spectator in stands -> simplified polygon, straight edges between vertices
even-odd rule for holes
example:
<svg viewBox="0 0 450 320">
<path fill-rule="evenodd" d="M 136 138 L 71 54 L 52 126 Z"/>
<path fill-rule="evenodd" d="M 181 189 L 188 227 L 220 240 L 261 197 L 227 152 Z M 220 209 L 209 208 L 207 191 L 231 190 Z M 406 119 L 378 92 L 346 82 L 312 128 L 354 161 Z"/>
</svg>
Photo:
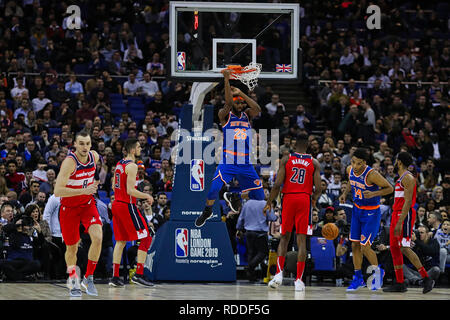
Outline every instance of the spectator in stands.
<svg viewBox="0 0 450 320">
<path fill-rule="evenodd" d="M 290 125 L 293 126 L 296 124 L 300 129 L 304 129 L 308 132 L 310 132 L 315 129 L 315 120 L 312 114 L 308 113 L 305 108 L 302 104 L 298 104 L 296 108 L 296 115 L 291 116 L 290 121 Z M 284 108 L 283 111 L 285 111 Z"/>
<path fill-rule="evenodd" d="M 334 214 L 335 209 L 331 206 L 330 206 L 325 209 L 324 214 L 321 220 L 318 224 L 319 227 L 323 228 L 324 225 L 328 223 L 335 223 Z"/>
<path fill-rule="evenodd" d="M 71 73 L 69 77 L 69 82 L 68 80 L 65 84 L 65 90 L 71 94 L 71 95 L 75 95 L 80 93 L 84 93 L 84 90 L 82 85 L 78 80 L 77 82 L 77 77 L 75 73 Z"/>
<path fill-rule="evenodd" d="M 17 172 L 17 162 L 14 160 L 10 160 L 6 162 L 7 172 L 5 175 L 5 177 L 7 184 L 8 188 L 18 191 L 21 191 L 21 185 L 24 180 L 25 180 L 25 176 L 22 172 Z"/>
<path fill-rule="evenodd" d="M 270 102 L 265 105 L 265 107 L 269 115 L 273 117 L 277 112 L 278 109 L 281 109 L 283 113 L 284 112 L 286 111 L 284 104 L 280 102 L 280 98 L 278 94 L 273 94 Z"/>
<path fill-rule="evenodd" d="M 432 234 L 432 237 L 434 237 L 437 231 L 441 228 L 441 224 L 442 220 L 441 216 L 438 210 L 434 210 L 428 214 L 427 224 L 429 229 Z"/>
<path fill-rule="evenodd" d="M 439 262 L 440 260 L 439 266 L 441 274 L 445 273 L 446 265 L 450 263 L 450 221 L 448 220 L 444 220 L 446 221 L 443 221 L 441 226 L 437 231 L 434 237 L 436 239 L 440 246 L 440 255 Z"/>
<path fill-rule="evenodd" d="M 152 77 L 151 76 L 149 72 L 144 72 L 143 80 L 139 82 L 142 89 L 142 91 L 145 95 L 147 97 L 154 97 L 155 95 L 159 90 L 158 83 L 150 78 Z"/>
<path fill-rule="evenodd" d="M 123 85 L 123 92 L 125 96 L 138 96 L 142 93 L 140 84 L 136 79 L 136 75 L 132 73 L 130 73 L 128 77 L 128 79 Z"/>
</svg>

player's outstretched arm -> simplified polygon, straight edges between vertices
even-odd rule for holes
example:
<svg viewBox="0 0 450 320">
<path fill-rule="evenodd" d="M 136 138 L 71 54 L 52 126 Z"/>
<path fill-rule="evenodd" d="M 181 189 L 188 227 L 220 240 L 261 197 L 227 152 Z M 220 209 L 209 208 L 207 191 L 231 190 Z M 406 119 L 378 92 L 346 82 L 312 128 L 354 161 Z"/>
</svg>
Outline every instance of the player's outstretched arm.
<svg viewBox="0 0 450 320">
<path fill-rule="evenodd" d="M 222 124 L 226 122 L 230 111 L 231 111 L 233 104 L 233 97 L 229 80 L 231 72 L 231 70 L 226 69 L 221 72 L 224 76 L 225 99 L 225 103 L 224 107 L 219 110 L 218 115 L 219 119 Z"/>
<path fill-rule="evenodd" d="M 365 198 L 370 198 L 378 196 L 382 196 L 387 195 L 393 192 L 393 187 L 379 172 L 375 170 L 371 170 L 368 175 L 367 178 L 367 183 L 370 184 L 374 184 L 381 188 L 380 190 L 372 192 L 367 190 L 363 192 Z"/>
<path fill-rule="evenodd" d="M 135 163 L 131 163 L 126 166 L 125 171 L 127 175 L 127 194 L 133 197 L 141 199 L 145 199 L 152 203 L 153 202 L 153 198 L 149 194 L 138 191 L 135 187 L 136 183 L 136 179 L 138 168 L 136 164 Z"/>
<path fill-rule="evenodd" d="M 239 89 L 234 87 L 231 87 L 233 96 L 237 95 L 244 99 L 249 107 L 246 110 L 247 115 L 251 118 L 255 117 L 259 115 L 261 111 L 261 109 L 258 103 L 243 92 Z"/>
<path fill-rule="evenodd" d="M 285 178 L 285 166 L 289 158 L 288 156 L 284 156 L 281 160 L 280 162 L 280 166 L 277 173 L 276 178 L 271 190 L 265 206 L 263 209 L 264 214 L 266 214 L 266 212 L 272 208 L 272 204 L 273 202 L 278 196 L 280 192 L 281 186 L 283 185 Z"/>
<path fill-rule="evenodd" d="M 72 173 L 76 168 L 74 160 L 70 158 L 66 158 L 61 165 L 60 171 L 57 177 L 55 186 L 54 191 L 54 195 L 57 197 L 70 197 L 82 195 L 88 195 L 93 194 L 96 192 L 98 185 L 98 181 L 86 188 L 77 189 L 67 188 L 66 186 L 70 177 Z"/>
</svg>

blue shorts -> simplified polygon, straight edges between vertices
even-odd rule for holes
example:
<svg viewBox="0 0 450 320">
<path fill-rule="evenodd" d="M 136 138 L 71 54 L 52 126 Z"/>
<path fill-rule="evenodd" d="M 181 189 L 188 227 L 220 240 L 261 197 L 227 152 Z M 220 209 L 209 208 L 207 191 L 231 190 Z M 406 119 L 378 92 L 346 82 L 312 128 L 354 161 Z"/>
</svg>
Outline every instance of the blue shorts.
<svg viewBox="0 0 450 320">
<path fill-rule="evenodd" d="M 371 245 L 378 233 L 380 227 L 381 217 L 381 213 L 380 208 L 370 210 L 357 208 L 354 204 L 352 211 L 352 216 L 350 234 L 350 241 L 357 241 L 364 245 L 368 244 Z"/>
<path fill-rule="evenodd" d="M 262 188 L 262 181 L 256 172 L 252 164 L 219 164 L 214 174 L 213 179 L 221 179 L 227 185 L 233 178 L 237 179 L 242 192 L 250 191 L 256 189 Z"/>
</svg>

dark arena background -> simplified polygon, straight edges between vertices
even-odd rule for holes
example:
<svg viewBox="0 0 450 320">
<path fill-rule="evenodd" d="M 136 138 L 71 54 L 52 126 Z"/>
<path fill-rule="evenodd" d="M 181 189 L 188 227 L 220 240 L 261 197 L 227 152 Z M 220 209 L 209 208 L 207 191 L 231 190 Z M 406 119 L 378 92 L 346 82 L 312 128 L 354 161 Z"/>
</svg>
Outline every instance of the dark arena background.
<svg viewBox="0 0 450 320">
<path fill-rule="evenodd" d="M 61 305 L 71 307 L 74 300 L 90 301 L 127 300 L 135 310 L 161 305 L 172 318 L 235 318 L 242 315 L 267 318 L 308 301 L 308 307 L 320 307 L 320 299 L 370 304 L 374 301 L 430 302 L 449 300 L 450 246 L 449 197 L 450 56 L 449 3 L 445 1 L 335 1 L 259 1 L 223 2 L 150 0 L 108 1 L 0 0 L 0 300 L 19 305 L 24 301 L 68 300 Z M 298 247 L 294 235 L 289 242 L 281 286 L 274 290 L 267 285 L 277 271 L 277 248 L 280 241 L 282 198 L 278 195 L 273 204 L 273 219 L 263 219 L 261 230 L 247 229 L 249 220 L 264 217 L 260 200 L 242 200 L 238 210 L 232 211 L 225 196 L 242 191 L 237 178 L 224 184 L 212 209 L 214 214 L 201 229 L 193 223 L 202 212 L 217 164 L 207 160 L 222 155 L 220 109 L 225 106 L 224 78 L 221 71 L 231 65 L 247 66 L 252 62 L 260 65 L 248 76 L 258 83 L 251 89 L 237 78 L 230 82 L 260 106 L 261 112 L 252 119 L 254 166 L 267 199 L 275 183 L 281 157 L 295 152 L 297 134 L 306 133 L 309 140 L 307 152 L 319 161 L 321 182 L 317 203 L 311 208 L 313 232 L 306 240 L 307 255 L 303 277 L 305 291 L 294 291 Z M 375 292 L 367 288 L 346 292 L 354 273 L 350 233 L 353 205 L 351 192 L 343 204 L 338 199 L 350 181 L 346 171 L 356 149 L 362 147 L 368 151 L 367 163 L 393 186 L 399 178 L 395 164 L 399 152 L 410 152 L 414 162 L 407 168 L 416 179 L 416 213 L 411 244 L 435 286 L 426 296 L 422 292 L 423 279 L 406 257 L 403 267 L 407 292 L 388 293 L 381 290 L 397 282 L 390 249 L 389 233 L 394 193 L 380 197 L 381 226 L 370 243 L 384 272 L 383 287 Z M 60 198 L 53 194 L 62 162 L 74 147 L 75 135 L 82 130 L 89 132 L 92 147 L 100 156 L 95 177 L 99 184 L 94 196 L 102 224 L 102 250 L 93 276 L 99 296 L 70 297 L 67 287 L 66 249 L 59 221 Z M 153 201 L 138 199 L 136 205 L 154 233 L 144 267 L 144 276 L 155 285 L 147 288 L 130 282 L 136 272 L 139 240 L 127 242 L 122 257 L 119 273 L 125 287 L 111 287 L 113 250 L 116 242 L 113 230 L 114 174 L 116 165 L 124 156 L 124 143 L 129 138 L 137 138 L 142 150 L 137 162 L 137 190 L 150 195 Z M 87 271 L 90 238 L 81 224 L 77 263 L 81 276 Z M 321 230 L 326 223 L 336 223 L 340 234 L 333 240 L 324 239 Z M 364 281 L 372 281 L 367 258 L 362 266 Z M 262 241 L 256 242 L 249 232 L 257 231 Z"/>
</svg>

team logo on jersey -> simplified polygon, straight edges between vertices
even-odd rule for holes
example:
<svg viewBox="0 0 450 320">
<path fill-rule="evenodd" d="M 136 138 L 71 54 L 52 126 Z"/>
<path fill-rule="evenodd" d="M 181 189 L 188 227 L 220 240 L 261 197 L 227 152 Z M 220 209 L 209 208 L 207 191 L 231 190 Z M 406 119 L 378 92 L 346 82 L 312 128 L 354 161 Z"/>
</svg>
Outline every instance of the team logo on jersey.
<svg viewBox="0 0 450 320">
<path fill-rule="evenodd" d="M 364 235 L 361 235 L 361 242 L 363 242 L 366 238 Z"/>
<path fill-rule="evenodd" d="M 204 161 L 200 159 L 193 159 L 191 160 L 190 173 L 190 190 L 193 191 L 203 191 L 204 189 Z"/>
<path fill-rule="evenodd" d="M 261 180 L 260 179 L 256 179 L 255 181 L 254 179 L 254 183 L 256 186 L 260 186 L 261 184 Z"/>
<path fill-rule="evenodd" d="M 177 228 L 175 231 L 175 256 L 179 258 L 186 258 L 188 255 L 188 229 L 184 228 Z"/>
</svg>

